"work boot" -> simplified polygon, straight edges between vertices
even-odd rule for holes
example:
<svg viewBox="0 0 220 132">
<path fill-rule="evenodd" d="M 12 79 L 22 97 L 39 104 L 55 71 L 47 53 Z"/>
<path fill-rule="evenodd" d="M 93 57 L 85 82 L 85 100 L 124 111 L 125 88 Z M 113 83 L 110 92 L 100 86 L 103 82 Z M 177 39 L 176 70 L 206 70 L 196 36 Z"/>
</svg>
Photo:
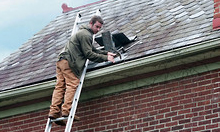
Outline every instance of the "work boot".
<svg viewBox="0 0 220 132">
<path fill-rule="evenodd" d="M 49 118 L 51 119 L 55 119 L 60 117 L 60 114 L 49 114 Z"/>
<path fill-rule="evenodd" d="M 74 117 L 74 121 L 80 121 L 80 117 L 76 115 Z M 64 114 L 63 113 L 62 117 L 68 117 L 68 115 Z"/>
<path fill-rule="evenodd" d="M 63 126 L 67 125 L 66 124 L 66 122 L 62 120 L 60 121 L 55 121 L 55 124 Z M 50 120 L 51 119 L 55 119 L 60 117 L 60 114 L 52 114 L 54 115 L 49 115 Z"/>
<path fill-rule="evenodd" d="M 65 126 L 66 124 L 66 122 L 62 120 L 58 121 L 56 121 L 54 122 L 58 125 Z"/>
</svg>

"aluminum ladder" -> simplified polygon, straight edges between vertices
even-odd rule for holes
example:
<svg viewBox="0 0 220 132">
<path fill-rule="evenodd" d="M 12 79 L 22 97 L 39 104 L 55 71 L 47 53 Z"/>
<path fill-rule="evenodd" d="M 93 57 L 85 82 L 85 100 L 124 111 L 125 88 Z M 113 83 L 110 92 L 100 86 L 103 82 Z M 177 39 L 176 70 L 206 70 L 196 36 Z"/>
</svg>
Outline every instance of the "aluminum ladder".
<svg viewBox="0 0 220 132">
<path fill-rule="evenodd" d="M 50 132 L 52 127 L 53 122 L 57 121 L 66 120 L 67 120 L 67 123 L 65 128 L 65 132 L 70 132 L 71 130 L 74 118 L 78 103 L 82 88 L 84 80 L 86 73 L 86 72 L 88 65 L 89 61 L 87 58 L 84 69 L 83 68 L 83 72 L 81 76 L 80 81 L 74 96 L 71 109 L 68 117 L 61 117 L 56 119 L 52 119 L 48 118 L 45 130 L 45 132 Z M 71 36 L 72 36 L 77 32 L 79 28 L 79 24 L 81 21 L 81 17 L 80 13 L 77 13 L 77 14 L 73 28 Z M 101 15 L 101 11 L 99 8 L 96 12 L 96 15 Z M 93 42 L 94 40 L 95 34 L 94 36 L 93 34 Z"/>
</svg>

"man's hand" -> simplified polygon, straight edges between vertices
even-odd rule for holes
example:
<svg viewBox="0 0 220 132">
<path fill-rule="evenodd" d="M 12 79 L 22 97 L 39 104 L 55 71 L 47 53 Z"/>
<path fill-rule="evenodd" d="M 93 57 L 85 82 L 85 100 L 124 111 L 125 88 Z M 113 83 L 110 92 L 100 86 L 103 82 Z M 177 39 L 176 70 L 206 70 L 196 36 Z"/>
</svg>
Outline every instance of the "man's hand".
<svg viewBox="0 0 220 132">
<path fill-rule="evenodd" d="M 110 61 L 114 63 L 115 61 L 114 60 L 114 56 L 116 56 L 116 54 L 109 52 L 107 53 L 108 59 L 108 61 Z"/>
</svg>

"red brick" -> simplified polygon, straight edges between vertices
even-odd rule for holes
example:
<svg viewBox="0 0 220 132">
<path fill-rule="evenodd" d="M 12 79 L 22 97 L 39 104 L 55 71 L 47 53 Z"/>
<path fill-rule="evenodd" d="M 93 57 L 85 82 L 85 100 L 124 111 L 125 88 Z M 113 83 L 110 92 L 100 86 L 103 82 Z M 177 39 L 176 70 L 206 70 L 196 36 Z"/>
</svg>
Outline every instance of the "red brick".
<svg viewBox="0 0 220 132">
<path fill-rule="evenodd" d="M 179 86 L 179 82 L 171 82 L 165 86 L 169 88 L 171 87 L 175 87 Z"/>
<path fill-rule="evenodd" d="M 180 104 L 183 104 L 192 103 L 192 99 L 191 98 L 187 98 L 189 99 L 180 100 Z M 192 95 L 191 97 L 193 97 Z"/>
<path fill-rule="evenodd" d="M 215 123 L 220 122 L 220 118 L 216 118 L 211 120 L 213 121 L 211 122 Z"/>
<path fill-rule="evenodd" d="M 167 97 L 164 95 L 158 95 L 160 96 L 156 96 L 152 99 L 155 101 L 157 100 L 161 100 Z"/>
<path fill-rule="evenodd" d="M 144 122 L 140 124 L 137 124 L 137 128 L 143 128 L 149 126 L 149 123 L 148 122 Z"/>
<path fill-rule="evenodd" d="M 216 92 L 220 92 L 220 88 L 215 88 L 213 92 L 216 93 Z"/>
<path fill-rule="evenodd" d="M 212 90 L 207 90 L 205 91 L 200 92 L 199 91 L 198 96 L 201 96 L 211 94 Z"/>
<path fill-rule="evenodd" d="M 125 120 L 122 118 L 117 118 L 112 121 L 113 124 L 123 122 Z"/>
<path fill-rule="evenodd" d="M 195 97 L 193 100 L 193 102 L 197 102 L 202 101 L 206 99 L 205 96 L 200 97 L 199 95 L 199 97 Z"/>
<path fill-rule="evenodd" d="M 159 101 L 153 101 L 155 102 L 151 102 L 146 105 L 148 106 L 155 106 L 159 104 Z"/>
<path fill-rule="evenodd" d="M 154 130 L 155 127 L 154 126 L 151 126 L 143 128 L 143 131 L 149 131 Z"/>
<path fill-rule="evenodd" d="M 167 94 L 167 96 L 168 98 L 175 97 L 180 94 L 179 93 L 177 90 L 176 92 L 172 92 Z"/>
<path fill-rule="evenodd" d="M 119 123 L 119 127 L 124 127 L 129 125 L 129 122 L 121 122 L 123 123 Z"/>
<path fill-rule="evenodd" d="M 167 94 L 171 92 L 171 89 L 165 89 L 163 90 L 162 90 L 158 93 L 161 94 Z"/>
<path fill-rule="evenodd" d="M 194 97 L 198 96 L 197 92 L 193 92 L 185 95 L 185 99 L 189 99 L 187 98 L 192 99 L 192 97 Z"/>
<path fill-rule="evenodd" d="M 202 115 L 208 115 L 212 113 L 212 111 L 211 110 L 207 110 L 205 111 L 199 112 L 200 117 Z M 207 118 L 206 117 L 206 119 L 207 119 Z"/>
<path fill-rule="evenodd" d="M 162 115 L 158 115 L 157 114 L 156 119 L 160 119 L 164 118 L 164 114 L 160 114 Z"/>
<path fill-rule="evenodd" d="M 185 110 L 186 109 L 189 108 L 196 107 L 196 103 L 192 103 L 184 105 Z"/>
<path fill-rule="evenodd" d="M 158 124 L 160 125 L 156 125 L 156 129 L 160 129 L 165 127 L 165 124 Z"/>
<path fill-rule="evenodd" d="M 160 95 L 158 91 L 154 91 L 154 92 L 146 94 L 147 97 L 151 97 L 155 96 Z"/>
<path fill-rule="evenodd" d="M 172 117 L 172 121 L 184 119 L 184 115 L 180 115 L 178 116 Z"/>
<path fill-rule="evenodd" d="M 179 101 L 173 101 L 175 102 L 171 102 L 167 104 L 167 107 L 170 107 L 179 105 Z"/>
<path fill-rule="evenodd" d="M 184 99 L 184 95 L 180 95 L 178 96 L 173 98 L 172 100 L 175 101 Z"/>
<path fill-rule="evenodd" d="M 194 88 L 193 87 L 192 92 L 199 92 L 205 90 L 207 88 L 205 86 L 202 86 Z"/>
<path fill-rule="evenodd" d="M 148 98 L 150 97 L 146 98 L 145 98 L 141 100 L 141 103 L 152 102 L 153 100 L 153 98 Z"/>
<path fill-rule="evenodd" d="M 158 113 L 166 113 L 171 111 L 170 108 L 166 108 L 158 111 L 160 112 Z"/>
<path fill-rule="evenodd" d="M 152 117 L 146 117 L 148 118 L 144 118 L 143 121 L 146 122 L 152 121 L 156 118 Z"/>
<path fill-rule="evenodd" d="M 211 82 L 211 80 L 202 80 L 204 81 L 200 81 L 198 84 L 199 86 L 204 85 L 210 84 Z"/>
<path fill-rule="evenodd" d="M 167 132 L 171 130 L 171 128 L 163 128 L 165 129 L 161 129 L 160 132 Z"/>
<path fill-rule="evenodd" d="M 213 129 L 212 132 L 220 132 L 220 128 L 216 128 L 218 129 Z"/>
<path fill-rule="evenodd" d="M 200 127 L 192 128 L 193 131 L 198 131 L 205 130 L 205 126 L 198 126 Z"/>
<path fill-rule="evenodd" d="M 159 85 L 153 88 L 154 91 L 159 91 L 165 89 L 165 85 Z"/>
<path fill-rule="evenodd" d="M 198 106 L 207 105 L 209 105 L 211 103 L 210 100 L 205 100 L 207 101 L 198 102 Z"/>
<path fill-rule="evenodd" d="M 190 123 L 184 124 L 184 127 L 187 128 L 196 127 L 197 126 L 197 122 L 192 122 Z"/>
<path fill-rule="evenodd" d="M 191 89 L 185 89 L 179 92 L 181 94 L 179 95 L 191 93 Z M 190 88 L 193 86 L 188 86 Z"/>
<path fill-rule="evenodd" d="M 189 129 L 180 130 L 179 132 L 192 132 L 192 129 L 191 128 Z"/>
<path fill-rule="evenodd" d="M 171 118 L 165 118 L 167 119 L 162 119 L 161 118 L 160 123 L 164 123 L 172 121 L 171 120 Z"/>
<path fill-rule="evenodd" d="M 199 124 L 199 126 L 204 125 L 211 124 L 211 120 L 207 120 L 199 122 L 198 126 Z"/>
<path fill-rule="evenodd" d="M 161 104 L 156 106 L 155 105 L 154 110 L 156 110 L 162 109 L 166 108 L 166 104 Z"/>
<path fill-rule="evenodd" d="M 171 111 L 175 111 L 183 109 L 183 107 L 184 106 L 181 105 L 177 106 L 171 107 Z"/>
<path fill-rule="evenodd" d="M 199 113 L 188 113 L 190 114 L 185 114 L 185 118 L 191 118 L 199 115 L 197 114 Z"/>
<path fill-rule="evenodd" d="M 184 120 L 180 120 L 179 123 L 179 124 L 183 124 L 187 123 L 191 121 L 191 119 L 182 119 Z"/>
<path fill-rule="evenodd" d="M 213 113 L 220 112 L 220 108 L 216 108 L 218 109 L 213 109 Z"/>
<path fill-rule="evenodd" d="M 216 105 L 218 104 L 210 104 L 212 105 L 205 106 L 205 110 L 208 110 L 219 107 Z"/>
<path fill-rule="evenodd" d="M 200 121 L 205 119 L 205 117 L 203 116 L 198 116 L 200 117 L 196 117 L 192 118 L 192 122 Z"/>
<path fill-rule="evenodd" d="M 178 122 L 176 121 L 174 122 L 169 122 L 164 125 L 167 127 L 169 127 L 178 125 Z"/>
<path fill-rule="evenodd" d="M 169 99 L 164 99 L 160 101 L 160 104 L 166 104 L 172 101 L 171 98 L 167 98 Z"/>
<path fill-rule="evenodd" d="M 192 108 L 192 112 L 194 112 L 203 111 L 204 109 L 204 107 L 195 107 L 197 108 Z"/>
<path fill-rule="evenodd" d="M 172 127 L 172 131 L 183 129 L 184 126 L 183 125 L 179 125 L 179 126 Z"/>
<path fill-rule="evenodd" d="M 94 129 L 96 130 L 94 131 L 101 131 L 105 130 L 105 127 L 99 127 Z"/>
<path fill-rule="evenodd" d="M 220 78 L 216 78 L 212 80 L 212 82 L 211 83 L 217 83 L 220 82 Z M 216 20 L 217 22 L 220 22 L 220 18 L 217 18 L 213 20 Z M 219 27 L 220 26 L 220 23 L 217 24 L 217 25 L 214 25 Z M 215 16 L 220 16 L 220 13 Z M 216 20 L 217 19 L 217 20 Z"/>
<path fill-rule="evenodd" d="M 214 124 L 206 125 L 206 129 L 211 129 L 220 127 L 219 126 L 217 122 L 216 124 Z"/>
<path fill-rule="evenodd" d="M 172 112 L 165 114 L 166 119 L 167 117 L 176 116 L 177 114 L 177 112 L 175 111 L 173 112 Z"/>
<path fill-rule="evenodd" d="M 156 111 L 153 111 L 149 112 L 149 114 L 150 116 L 154 116 L 159 114 L 159 112 L 155 110 Z"/>
<path fill-rule="evenodd" d="M 158 124 L 158 120 L 153 120 L 155 121 L 152 121 L 148 124 L 153 125 L 154 125 Z"/>
<path fill-rule="evenodd" d="M 213 114 L 205 116 L 206 119 L 209 119 L 218 117 L 218 113 L 214 113 L 216 114 Z"/>
<path fill-rule="evenodd" d="M 182 110 L 178 111 L 178 115 L 189 113 L 190 113 L 191 110 L 189 109 L 184 109 L 186 110 Z"/>
<path fill-rule="evenodd" d="M 120 132 L 118 131 L 122 132 L 123 130 L 123 128 L 116 128 L 111 131 L 113 132 Z"/>
</svg>

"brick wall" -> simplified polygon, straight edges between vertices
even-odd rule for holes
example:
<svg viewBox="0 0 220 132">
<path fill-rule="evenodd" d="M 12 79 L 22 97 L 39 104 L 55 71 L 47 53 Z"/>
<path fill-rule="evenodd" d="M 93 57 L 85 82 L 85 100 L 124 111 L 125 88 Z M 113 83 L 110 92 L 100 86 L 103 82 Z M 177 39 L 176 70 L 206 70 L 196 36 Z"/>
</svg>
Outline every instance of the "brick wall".
<svg viewBox="0 0 220 132">
<path fill-rule="evenodd" d="M 111 131 L 115 132 L 122 131 L 143 132 L 141 131 L 160 132 L 172 131 L 175 132 L 189 132 L 193 131 L 206 132 L 219 132 L 220 130 L 220 69 L 214 71 L 208 72 L 194 76 L 184 78 L 137 89 L 111 95 L 85 102 L 80 103 L 76 114 L 80 116 L 82 120 L 74 123 L 73 131 L 93 132 L 96 131 Z M 14 131 L 23 132 L 41 132 L 44 130 L 46 123 L 48 110 L 39 111 L 12 117 L 0 120 L 0 132 L 10 132 Z M 53 124 L 52 132 L 62 132 L 64 128 Z"/>
<path fill-rule="evenodd" d="M 213 25 L 213 29 L 220 29 L 220 0 L 214 0 L 214 12 Z"/>
</svg>

